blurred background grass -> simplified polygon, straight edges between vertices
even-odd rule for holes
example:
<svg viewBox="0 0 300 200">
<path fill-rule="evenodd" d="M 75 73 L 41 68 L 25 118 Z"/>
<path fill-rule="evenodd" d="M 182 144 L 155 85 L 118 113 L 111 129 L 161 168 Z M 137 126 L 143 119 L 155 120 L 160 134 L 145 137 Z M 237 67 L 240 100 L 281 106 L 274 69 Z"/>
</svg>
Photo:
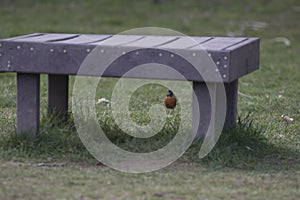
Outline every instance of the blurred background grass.
<svg viewBox="0 0 300 200">
<path fill-rule="evenodd" d="M 300 141 L 300 67 L 299 53 L 300 49 L 300 3 L 296 0 L 259 0 L 247 1 L 229 0 L 225 1 L 219 0 L 163 0 L 159 3 L 149 0 L 135 0 L 63 1 L 55 0 L 51 1 L 35 0 L 24 1 L 18 0 L 0 0 L 0 38 L 4 38 L 36 32 L 59 33 L 81 33 L 114 34 L 137 27 L 154 26 L 174 29 L 188 35 L 207 36 L 236 36 L 261 38 L 261 61 L 260 70 L 240 79 L 238 109 L 240 118 L 237 127 L 222 134 L 218 144 L 208 156 L 200 161 L 197 156 L 201 144 L 194 144 L 176 164 L 160 172 L 137 176 L 128 176 L 103 168 L 94 168 L 96 161 L 91 157 L 79 140 L 72 119 L 64 125 L 56 123 L 56 117 L 46 118 L 47 76 L 42 76 L 41 87 L 42 119 L 41 130 L 38 140 L 33 142 L 28 140 L 15 138 L 15 114 L 16 110 L 15 75 L 10 73 L 0 74 L 0 126 L 1 138 L 0 142 L 1 154 L 1 178 L 7 185 L 1 185 L 0 190 L 5 191 L 1 197 L 11 199 L 21 197 L 29 198 L 28 189 L 32 190 L 32 199 L 38 199 L 44 193 L 50 197 L 65 197 L 69 195 L 74 198 L 82 196 L 93 199 L 102 196 L 106 198 L 112 197 L 109 190 L 114 189 L 121 198 L 138 196 L 142 199 L 171 198 L 193 199 L 198 195 L 204 198 L 214 198 L 229 197 L 240 200 L 241 195 L 247 199 L 280 199 L 285 197 L 289 199 L 299 199 Z M 131 112 L 134 119 L 143 123 L 148 119 L 139 109 L 140 103 L 148 105 L 157 102 L 165 96 L 165 88 L 155 86 L 143 87 L 135 94 L 139 102 L 132 102 Z M 150 148 L 151 144 L 138 143 L 133 140 L 122 139 L 118 128 L 114 123 L 110 114 L 110 108 L 99 104 L 99 120 L 115 142 L 135 150 Z M 46 192 L 46 187 L 38 190 L 31 186 L 23 187 L 16 182 L 25 175 L 30 176 L 28 180 L 34 184 L 44 184 L 48 187 L 55 180 L 39 183 L 34 176 L 42 180 L 51 175 L 60 181 L 67 194 L 65 194 L 57 187 L 51 186 L 53 194 Z M 48 174 L 42 175 L 39 169 L 11 164 L 11 160 L 15 163 L 58 162 L 70 163 L 71 167 L 58 171 L 50 169 Z M 83 182 L 89 179 L 90 183 L 101 184 L 91 177 L 97 177 L 105 182 L 100 194 L 85 187 L 87 195 L 81 190 L 73 192 L 70 185 L 78 183 L 78 178 Z M 112 87 L 116 79 L 103 79 L 99 88 L 99 96 L 110 99 Z M 137 186 L 140 178 L 151 180 L 146 185 L 138 187 L 137 191 L 131 189 L 123 190 L 121 183 Z M 169 122 L 163 132 L 168 137 L 176 128 L 176 114 Z M 188 187 L 182 187 L 183 184 L 193 184 L 204 188 L 201 193 Z M 294 118 L 294 123 L 287 123 L 279 116 L 286 114 Z M 87 167 L 90 173 L 83 178 L 79 175 L 83 166 Z M 12 195 L 16 192 L 12 186 L 17 184 L 20 190 L 20 195 Z M 69 178 L 59 179 L 62 173 L 70 174 Z M 113 180 L 115 187 L 108 186 L 106 182 Z M 18 175 L 13 176 L 15 170 L 24 170 Z M 200 180 L 197 173 L 204 173 L 204 178 Z M 161 186 L 155 189 L 148 189 L 154 185 Z M 150 100 L 145 94 L 151 94 Z M 143 111 L 147 112 L 147 105 Z"/>
</svg>

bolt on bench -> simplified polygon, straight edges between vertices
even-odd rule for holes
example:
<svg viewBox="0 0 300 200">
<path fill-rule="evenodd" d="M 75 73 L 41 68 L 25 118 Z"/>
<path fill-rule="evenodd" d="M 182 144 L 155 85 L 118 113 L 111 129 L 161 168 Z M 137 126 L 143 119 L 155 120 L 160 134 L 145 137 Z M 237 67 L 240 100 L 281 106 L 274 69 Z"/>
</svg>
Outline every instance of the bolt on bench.
<svg viewBox="0 0 300 200">
<path fill-rule="evenodd" d="M 160 48 L 176 48 L 183 52 L 192 53 L 200 45 L 208 54 L 215 63 L 217 67 L 217 72 L 221 74 L 222 80 L 222 85 L 224 82 L 227 104 L 226 117 L 224 127 L 226 128 L 234 126 L 236 121 L 238 79 L 243 76 L 259 68 L 259 38 L 229 37 L 191 37 L 197 43 L 192 45 L 185 42 L 186 37 L 178 36 L 157 36 L 123 35 L 57 34 L 36 33 L 13 38 L 3 39 L 0 40 L 0 72 L 13 72 L 17 73 L 17 126 L 16 130 L 17 134 L 28 133 L 35 137 L 38 132 L 39 127 L 40 91 L 40 74 L 48 74 L 48 112 L 67 113 L 68 107 L 68 75 L 77 75 L 80 65 L 91 51 L 96 47 L 102 44 L 109 39 L 111 47 L 121 48 L 124 46 L 136 46 L 149 49 Z M 198 99 L 198 106 L 193 99 L 193 108 L 197 106 L 201 107 L 200 111 L 201 119 L 193 114 L 193 132 L 199 135 L 207 129 L 211 116 L 216 114 L 211 107 L 210 96 L 206 87 L 216 87 L 217 84 L 212 79 L 210 83 L 205 83 L 201 77 L 194 76 L 194 71 L 186 66 L 177 67 L 176 62 L 168 66 L 177 70 L 189 80 L 193 82 L 193 89 Z M 103 74 L 104 77 L 121 77 L 126 70 L 127 65 L 123 60 L 122 66 L 118 69 L 110 70 Z M 163 64 L 169 64 L 169 59 L 161 55 L 154 61 Z M 140 58 L 141 63 L 145 63 L 147 58 L 140 54 Z M 134 77 L 137 78 L 150 78 L 148 77 Z M 167 78 L 172 81 L 172 76 Z M 151 78 L 157 78 L 153 74 Z"/>
</svg>

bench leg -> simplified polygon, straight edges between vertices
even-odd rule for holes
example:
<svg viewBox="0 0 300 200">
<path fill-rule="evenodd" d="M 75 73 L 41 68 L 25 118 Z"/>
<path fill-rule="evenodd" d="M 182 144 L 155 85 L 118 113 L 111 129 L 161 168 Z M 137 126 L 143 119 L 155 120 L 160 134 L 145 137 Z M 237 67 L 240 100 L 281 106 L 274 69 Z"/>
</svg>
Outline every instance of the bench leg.
<svg viewBox="0 0 300 200">
<path fill-rule="evenodd" d="M 59 115 L 65 119 L 67 118 L 68 108 L 68 87 L 69 79 L 67 75 L 48 75 L 48 114 L 50 115 L 55 114 Z"/>
<path fill-rule="evenodd" d="M 237 107 L 238 93 L 238 80 L 236 80 L 230 83 L 226 83 L 224 84 L 226 93 L 227 105 L 226 118 L 224 126 L 224 128 L 231 128 L 235 126 L 236 124 Z"/>
<path fill-rule="evenodd" d="M 35 138 L 37 135 L 39 126 L 40 92 L 40 74 L 33 74 L 17 73 L 17 130 L 16 128 L 17 135 L 24 134 L 30 134 L 30 137 Z"/>
<path fill-rule="evenodd" d="M 225 115 L 224 96 L 225 95 L 222 91 L 222 84 L 218 83 L 193 82 L 193 89 L 194 91 L 192 105 L 192 130 L 193 134 L 197 139 L 206 135 L 204 134 L 209 134 L 212 140 L 214 140 L 216 130 L 222 130 Z M 210 97 L 209 89 L 212 92 Z M 196 97 L 198 99 L 198 103 L 197 101 Z M 200 117 L 199 115 L 200 112 Z"/>
<path fill-rule="evenodd" d="M 193 136 L 196 136 L 196 140 L 197 139 L 203 136 L 207 131 L 211 116 L 211 102 L 209 96 L 209 92 L 204 82 L 193 82 L 193 88 L 194 92 L 192 102 L 192 130 Z M 197 97 L 198 99 L 198 104 L 197 101 Z M 200 111 L 200 116 L 199 114 Z"/>
</svg>

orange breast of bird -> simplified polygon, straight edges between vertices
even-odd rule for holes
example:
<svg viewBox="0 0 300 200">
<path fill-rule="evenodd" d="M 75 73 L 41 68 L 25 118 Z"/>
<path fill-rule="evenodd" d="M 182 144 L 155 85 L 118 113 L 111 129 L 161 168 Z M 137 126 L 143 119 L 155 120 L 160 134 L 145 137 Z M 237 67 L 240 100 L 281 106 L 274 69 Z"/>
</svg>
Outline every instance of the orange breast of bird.
<svg viewBox="0 0 300 200">
<path fill-rule="evenodd" d="M 164 102 L 165 106 L 169 109 L 174 109 L 176 105 L 177 101 L 176 97 L 175 96 L 169 97 L 171 96 L 167 96 L 166 98 L 165 96 Z"/>
</svg>

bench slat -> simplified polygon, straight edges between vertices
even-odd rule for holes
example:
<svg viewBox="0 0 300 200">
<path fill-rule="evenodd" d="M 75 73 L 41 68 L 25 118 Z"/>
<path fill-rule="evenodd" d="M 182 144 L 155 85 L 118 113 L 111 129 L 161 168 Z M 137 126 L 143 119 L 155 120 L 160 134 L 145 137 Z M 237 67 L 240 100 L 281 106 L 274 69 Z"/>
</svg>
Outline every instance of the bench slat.
<svg viewBox="0 0 300 200">
<path fill-rule="evenodd" d="M 242 41 L 237 43 L 225 48 L 225 50 L 231 51 L 237 49 L 250 43 L 255 42 L 255 40 L 258 40 L 255 38 L 248 38 Z"/>
<path fill-rule="evenodd" d="M 162 44 L 170 42 L 178 38 L 179 37 L 171 36 L 147 36 L 139 40 L 126 44 L 125 46 L 143 47 L 144 48 L 158 46 Z"/>
<path fill-rule="evenodd" d="M 33 37 L 44 35 L 44 33 L 34 33 L 32 34 L 24 35 L 10 38 L 2 39 L 5 40 L 9 41 L 14 40 L 23 39 Z"/>
<path fill-rule="evenodd" d="M 40 35 L 35 35 L 28 37 L 23 37 L 25 38 L 19 37 L 21 38 L 15 38 L 15 41 L 32 42 L 49 42 L 54 41 L 63 40 L 71 38 L 78 36 L 78 34 L 44 34 Z"/>
<path fill-rule="evenodd" d="M 247 38 L 234 38 L 220 37 L 216 37 L 203 43 L 198 46 L 197 46 L 192 49 L 196 49 L 200 47 L 205 49 L 208 50 L 221 50 L 225 49 L 230 46 L 237 43 L 241 42 L 245 40 L 247 40 Z"/>
<path fill-rule="evenodd" d="M 76 44 L 83 44 L 99 42 L 104 41 L 104 40 L 109 38 L 112 36 L 110 35 L 87 35 L 83 34 L 85 35 L 79 35 L 78 37 L 72 38 L 67 40 L 57 41 L 57 43 Z"/>
<path fill-rule="evenodd" d="M 108 40 L 101 41 L 99 42 L 94 42 L 90 44 L 98 45 L 115 46 L 119 45 L 123 45 L 137 41 L 144 38 L 146 36 L 130 35 L 115 35 L 109 38 L 109 42 L 107 42 Z"/>
<path fill-rule="evenodd" d="M 198 44 L 206 41 L 210 39 L 210 37 L 193 37 L 192 39 L 188 37 L 180 37 L 179 39 L 167 44 L 158 47 L 162 48 L 179 49 L 185 49 L 189 48 Z"/>
</svg>

